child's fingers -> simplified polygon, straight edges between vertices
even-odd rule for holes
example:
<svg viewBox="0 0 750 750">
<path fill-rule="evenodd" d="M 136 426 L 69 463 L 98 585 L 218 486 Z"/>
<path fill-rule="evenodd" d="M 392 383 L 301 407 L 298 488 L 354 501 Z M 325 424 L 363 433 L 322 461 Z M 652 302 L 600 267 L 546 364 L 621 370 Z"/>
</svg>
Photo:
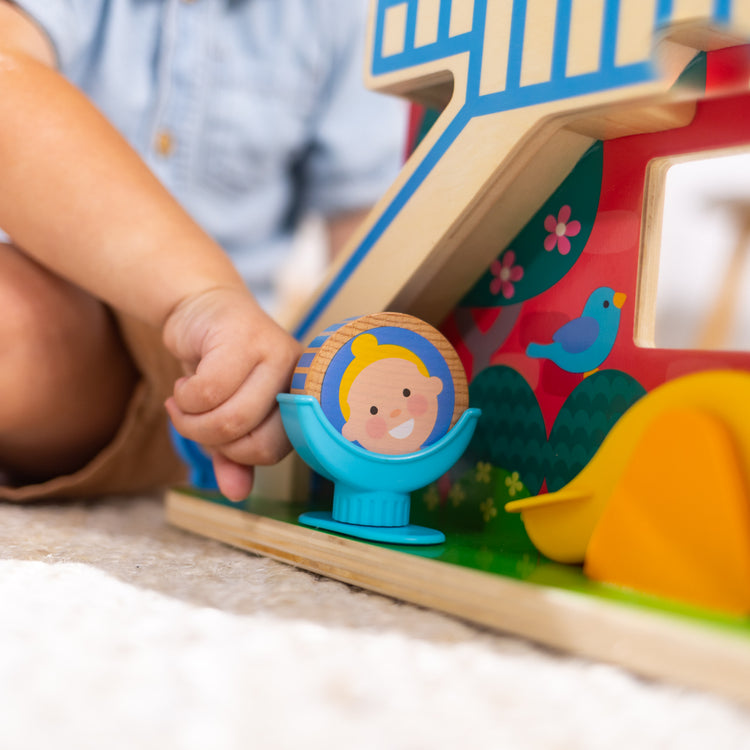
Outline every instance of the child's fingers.
<svg viewBox="0 0 750 750">
<path fill-rule="evenodd" d="M 212 458 L 215 474 L 219 488 L 223 495 L 233 502 L 239 502 L 245 499 L 251 492 L 254 479 L 254 470 L 252 466 L 241 465 L 227 458 L 219 453 L 215 453 Z"/>
<path fill-rule="evenodd" d="M 185 413 L 179 406 L 176 399 L 167 402 L 167 408 L 176 429 L 186 437 L 213 448 L 233 442 L 256 429 L 276 407 L 276 394 L 286 388 L 286 382 L 281 380 L 269 367 L 262 365 L 254 370 L 233 395 L 215 408 L 203 413 L 195 414 Z"/>
<path fill-rule="evenodd" d="M 216 451 L 229 460 L 241 465 L 270 465 L 276 463 L 289 453 L 291 446 L 283 425 L 279 409 L 275 409 L 262 424 L 258 426 L 255 430 L 232 442 L 221 446 Z"/>
<path fill-rule="evenodd" d="M 183 414 L 200 414 L 209 412 L 225 402 L 240 389 L 248 376 L 248 372 L 252 372 L 257 362 L 251 351 L 236 353 L 227 357 L 224 349 L 220 347 L 209 352 L 203 357 L 194 374 L 184 377 L 176 382 L 173 394 L 176 403 Z"/>
</svg>

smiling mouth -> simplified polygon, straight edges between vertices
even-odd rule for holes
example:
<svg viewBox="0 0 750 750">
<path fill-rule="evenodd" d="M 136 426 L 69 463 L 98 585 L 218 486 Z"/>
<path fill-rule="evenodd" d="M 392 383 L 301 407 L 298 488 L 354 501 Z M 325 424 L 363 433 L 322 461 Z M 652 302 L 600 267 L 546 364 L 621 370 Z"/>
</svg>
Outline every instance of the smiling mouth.
<svg viewBox="0 0 750 750">
<path fill-rule="evenodd" d="M 403 439 L 409 437 L 413 430 L 414 426 L 414 420 L 413 418 L 406 421 L 389 431 L 390 436 L 397 439 Z"/>
</svg>

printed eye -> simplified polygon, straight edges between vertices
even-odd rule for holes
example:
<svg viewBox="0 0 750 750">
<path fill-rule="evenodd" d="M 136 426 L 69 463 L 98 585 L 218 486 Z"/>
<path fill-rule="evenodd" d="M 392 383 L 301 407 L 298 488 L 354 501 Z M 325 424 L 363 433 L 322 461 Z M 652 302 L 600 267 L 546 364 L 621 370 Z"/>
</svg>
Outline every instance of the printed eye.
<svg viewBox="0 0 750 750">
<path fill-rule="evenodd" d="M 404 388 L 402 392 L 404 397 L 408 397 L 407 398 L 411 395 L 411 393 L 410 389 L 406 388 Z"/>
<path fill-rule="evenodd" d="M 375 415 L 378 413 L 378 409 L 376 406 L 372 406 L 371 405 L 370 410 L 371 415 Z"/>
<path fill-rule="evenodd" d="M 610 302 L 606 300 L 603 302 L 603 306 L 605 309 L 609 307 Z"/>
</svg>

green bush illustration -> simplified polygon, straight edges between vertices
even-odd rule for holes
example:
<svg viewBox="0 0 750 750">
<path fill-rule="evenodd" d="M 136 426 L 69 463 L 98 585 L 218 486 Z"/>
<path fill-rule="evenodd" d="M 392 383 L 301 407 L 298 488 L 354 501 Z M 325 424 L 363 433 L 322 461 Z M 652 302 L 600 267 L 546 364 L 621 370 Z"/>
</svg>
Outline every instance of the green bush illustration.
<svg viewBox="0 0 750 750">
<path fill-rule="evenodd" d="M 623 414 L 647 392 L 632 376 L 617 370 L 602 370 L 584 379 L 573 391 L 560 409 L 550 434 L 544 469 L 548 490 L 556 491 L 573 479 L 593 457 L 606 436 Z"/>
<path fill-rule="evenodd" d="M 543 416 L 534 392 L 523 377 L 514 369 L 504 366 L 493 366 L 482 371 L 470 385 L 470 403 L 483 411 L 464 460 L 472 467 L 482 461 L 510 472 L 518 472 L 521 481 L 531 495 L 539 493 L 544 477 L 544 457 L 547 439 Z"/>
</svg>

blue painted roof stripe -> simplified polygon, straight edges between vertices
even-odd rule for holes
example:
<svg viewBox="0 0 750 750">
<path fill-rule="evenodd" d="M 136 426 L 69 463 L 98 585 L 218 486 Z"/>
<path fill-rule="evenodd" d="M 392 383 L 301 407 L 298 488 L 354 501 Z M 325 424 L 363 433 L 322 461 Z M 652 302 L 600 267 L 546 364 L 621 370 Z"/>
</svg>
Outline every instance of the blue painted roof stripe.
<svg viewBox="0 0 750 750">
<path fill-rule="evenodd" d="M 471 101 L 476 99 L 479 95 L 483 54 L 483 47 L 484 31 L 486 23 L 486 12 L 487 0 L 475 0 L 472 24 L 470 52 L 467 82 L 466 101 Z"/>
<path fill-rule="evenodd" d="M 658 0 L 656 16 L 656 22 L 659 26 L 667 24 L 670 20 L 672 16 L 674 8 L 673 7 L 673 0 Z"/>
<path fill-rule="evenodd" d="M 515 90 L 520 86 L 520 82 L 523 54 L 523 47 L 527 10 L 527 0 L 514 0 L 511 19 L 511 28 L 508 61 L 506 76 L 506 90 Z"/>
<path fill-rule="evenodd" d="M 732 4 L 732 0 L 715 0 L 714 17 L 718 22 L 725 23 L 729 23 L 731 16 Z"/>
<path fill-rule="evenodd" d="M 619 16 L 619 8 L 620 4 L 619 0 L 608 0 L 605 6 L 602 34 L 602 50 L 600 71 L 605 72 L 616 70 L 615 57 L 617 45 L 618 22 Z"/>
<path fill-rule="evenodd" d="M 413 0 L 407 5 L 407 11 L 405 35 L 405 50 L 415 50 L 416 26 L 417 8 L 419 4 Z"/>
<path fill-rule="evenodd" d="M 396 54 L 384 58 L 380 53 L 382 46 L 382 31 L 376 35 L 377 55 L 373 58 L 372 71 L 373 75 L 379 75 L 404 69 L 447 57 L 467 51 L 471 48 L 472 33 L 468 32 L 434 43 L 416 48 L 411 48 Z"/>
<path fill-rule="evenodd" d="M 569 40 L 572 11 L 572 0 L 558 0 L 557 11 L 555 25 L 551 80 L 560 80 L 566 78 L 566 73 L 569 45 Z"/>
<path fill-rule="evenodd" d="M 654 75 L 654 68 L 649 61 L 613 69 L 604 73 L 600 71 L 575 76 L 564 79 L 526 86 L 513 91 L 501 91 L 481 97 L 472 107 L 472 116 L 477 116 L 515 109 L 545 102 L 564 99 L 612 88 L 620 87 L 651 80 Z"/>
<path fill-rule="evenodd" d="M 449 38 L 452 0 L 443 0 L 440 4 L 438 27 L 438 40 Z"/>
</svg>

